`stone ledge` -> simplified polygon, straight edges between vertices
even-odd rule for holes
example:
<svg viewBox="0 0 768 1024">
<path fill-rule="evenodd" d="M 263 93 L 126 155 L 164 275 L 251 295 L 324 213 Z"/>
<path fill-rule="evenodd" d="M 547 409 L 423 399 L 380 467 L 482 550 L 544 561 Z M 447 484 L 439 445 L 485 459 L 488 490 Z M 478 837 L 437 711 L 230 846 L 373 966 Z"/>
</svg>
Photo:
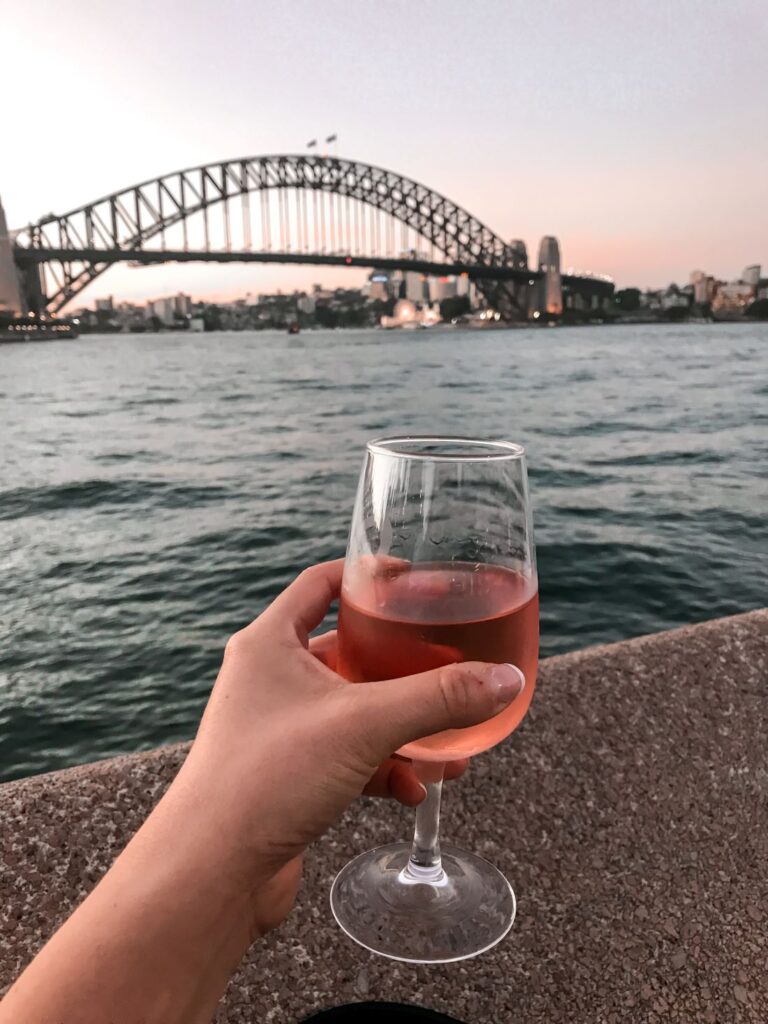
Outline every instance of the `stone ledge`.
<svg viewBox="0 0 768 1024">
<path fill-rule="evenodd" d="M 382 998 L 417 1002 L 478 1024 L 654 1021 L 716 1024 L 768 1021 L 768 766 L 765 755 L 768 714 L 768 609 L 545 660 L 532 710 L 522 728 L 500 747 L 476 759 L 467 778 L 451 786 L 445 797 L 444 834 L 493 860 L 510 876 L 520 904 L 513 933 L 501 946 L 477 960 L 442 967 L 418 968 L 377 959 L 346 940 L 332 922 L 326 896 L 334 874 L 350 856 L 369 847 L 409 835 L 411 815 L 395 807 L 363 800 L 308 857 L 305 885 L 297 908 L 283 927 L 252 950 L 227 991 L 219 1022 L 295 1022 L 313 1010 L 347 1001 Z M 180 765 L 187 747 L 179 745 L 10 783 L 0 787 L 0 992 L 102 873 L 152 807 Z"/>
</svg>

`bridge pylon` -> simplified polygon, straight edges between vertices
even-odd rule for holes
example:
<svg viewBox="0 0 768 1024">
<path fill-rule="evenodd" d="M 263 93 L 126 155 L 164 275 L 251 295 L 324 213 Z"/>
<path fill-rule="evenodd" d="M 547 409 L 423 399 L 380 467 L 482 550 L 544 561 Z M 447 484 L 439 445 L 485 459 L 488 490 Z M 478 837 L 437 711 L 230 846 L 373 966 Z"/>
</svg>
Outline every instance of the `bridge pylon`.
<svg viewBox="0 0 768 1024">
<path fill-rule="evenodd" d="M 25 311 L 19 277 L 17 273 L 11 239 L 8 230 L 4 210 L 0 200 L 0 311 L 9 312 L 15 316 Z"/>
</svg>

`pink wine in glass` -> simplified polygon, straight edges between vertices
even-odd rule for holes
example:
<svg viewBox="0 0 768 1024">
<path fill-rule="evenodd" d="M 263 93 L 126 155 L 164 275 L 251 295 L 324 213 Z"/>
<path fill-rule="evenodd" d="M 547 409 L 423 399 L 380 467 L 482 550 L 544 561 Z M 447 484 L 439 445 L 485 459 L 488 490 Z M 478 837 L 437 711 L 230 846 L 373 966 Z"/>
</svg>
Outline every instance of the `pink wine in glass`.
<svg viewBox="0 0 768 1024">
<path fill-rule="evenodd" d="M 345 678 L 357 682 L 384 680 L 418 673 L 450 663 L 472 660 L 515 664 L 525 675 L 526 684 L 522 694 L 497 716 L 477 726 L 441 732 L 405 746 L 398 753 L 417 760 L 444 761 L 473 755 L 492 747 L 514 730 L 525 716 L 533 694 L 538 660 L 538 594 L 535 576 L 525 576 L 501 565 L 468 563 L 402 563 L 364 559 L 348 568 L 343 587 L 339 617 L 339 671 Z"/>
</svg>

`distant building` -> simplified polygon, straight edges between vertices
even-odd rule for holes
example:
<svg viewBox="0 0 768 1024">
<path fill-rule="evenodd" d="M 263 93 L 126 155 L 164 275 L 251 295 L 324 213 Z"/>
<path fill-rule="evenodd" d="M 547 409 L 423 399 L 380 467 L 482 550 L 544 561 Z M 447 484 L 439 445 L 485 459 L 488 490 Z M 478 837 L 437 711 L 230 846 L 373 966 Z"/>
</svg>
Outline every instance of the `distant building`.
<svg viewBox="0 0 768 1024">
<path fill-rule="evenodd" d="M 665 291 L 661 294 L 660 303 L 660 308 L 664 310 L 669 310 L 677 308 L 687 308 L 689 305 L 689 296 L 674 283 L 669 285 Z"/>
<path fill-rule="evenodd" d="M 727 315 L 741 314 L 755 298 L 757 290 L 756 285 L 749 284 L 742 282 L 732 282 L 730 283 L 721 283 L 717 289 L 712 301 L 712 312 Z"/>
<path fill-rule="evenodd" d="M 543 313 L 556 316 L 560 315 L 563 309 L 562 284 L 560 266 L 560 254 L 558 240 L 553 236 L 544 236 L 541 241 L 539 252 L 539 270 L 542 276 L 532 290 L 533 306 L 534 315 Z"/>
<path fill-rule="evenodd" d="M 304 314 L 309 315 L 315 314 L 316 302 L 314 297 L 303 293 L 297 300 L 296 305 L 298 311 Z"/>
<path fill-rule="evenodd" d="M 727 316 L 740 315 L 752 301 L 761 297 L 761 287 L 763 282 L 760 265 L 751 265 L 743 269 L 740 279 L 730 282 L 720 281 L 700 270 L 692 272 L 690 279 L 694 294 L 694 301 L 699 304 L 710 303 L 713 312 Z"/>
<path fill-rule="evenodd" d="M 761 276 L 761 265 L 751 265 L 744 269 L 741 276 L 741 281 L 756 288 L 760 282 Z"/>
<path fill-rule="evenodd" d="M 427 305 L 419 307 L 408 299 L 401 299 L 396 304 L 392 316 L 382 315 L 380 322 L 382 327 L 390 329 L 399 328 L 432 327 L 440 321 L 440 314 L 438 308 Z"/>
<path fill-rule="evenodd" d="M 167 297 L 154 300 L 147 304 L 147 311 L 148 317 L 157 317 L 164 325 L 169 326 L 173 324 L 175 319 L 175 311 L 174 298 L 170 297 Z"/>
<path fill-rule="evenodd" d="M 457 281 L 455 277 L 446 277 L 432 278 L 429 283 L 430 298 L 432 302 L 441 302 L 446 299 L 455 297 L 457 294 Z"/>
<path fill-rule="evenodd" d="M 371 301 L 386 301 L 394 294 L 393 289 L 393 275 L 387 270 L 374 269 L 369 276 L 368 281 L 368 296 Z"/>
<path fill-rule="evenodd" d="M 96 312 L 112 312 L 114 309 L 113 297 L 110 296 L 105 298 L 96 299 L 94 304 Z"/>
<path fill-rule="evenodd" d="M 408 270 L 404 276 L 404 297 L 412 302 L 418 303 L 429 302 L 429 290 L 426 276 L 420 272 Z"/>
<path fill-rule="evenodd" d="M 570 311 L 588 314 L 599 318 L 608 304 L 612 302 L 614 293 L 614 283 L 595 277 L 572 277 L 562 285 L 563 311 Z"/>
<path fill-rule="evenodd" d="M 652 310 L 660 310 L 662 307 L 662 303 L 664 292 L 660 290 L 647 289 L 641 296 L 640 303 L 641 308 Z"/>
<path fill-rule="evenodd" d="M 80 324 L 81 328 L 91 329 L 95 329 L 98 324 L 97 316 L 94 311 L 86 308 L 82 308 L 79 310 L 74 312 L 73 317 Z"/>
<path fill-rule="evenodd" d="M 695 270 L 691 272 L 689 280 L 694 292 L 694 301 L 698 303 L 704 303 L 709 301 L 707 290 L 707 281 L 708 277 L 705 271 L 699 270 Z"/>
<path fill-rule="evenodd" d="M 8 232 L 4 210 L 0 202 L 0 310 L 14 314 L 20 314 L 22 310 L 22 304 L 21 293 L 13 255 L 10 237 Z"/>
<path fill-rule="evenodd" d="M 518 269 L 528 269 L 528 263 L 527 248 L 525 242 L 519 239 L 513 239 L 510 243 L 510 248 L 512 252 L 512 260 L 511 265 Z"/>
<path fill-rule="evenodd" d="M 469 277 L 465 272 L 456 279 L 456 295 L 460 296 L 469 295 L 472 283 Z"/>
<path fill-rule="evenodd" d="M 190 296 L 179 292 L 173 299 L 173 307 L 176 314 L 183 317 L 187 317 L 191 314 L 192 304 L 192 300 Z"/>
<path fill-rule="evenodd" d="M 717 287 L 717 283 L 714 277 L 701 270 L 696 270 L 691 273 L 690 278 L 690 283 L 693 288 L 693 300 L 698 304 L 704 304 L 711 303 Z"/>
</svg>

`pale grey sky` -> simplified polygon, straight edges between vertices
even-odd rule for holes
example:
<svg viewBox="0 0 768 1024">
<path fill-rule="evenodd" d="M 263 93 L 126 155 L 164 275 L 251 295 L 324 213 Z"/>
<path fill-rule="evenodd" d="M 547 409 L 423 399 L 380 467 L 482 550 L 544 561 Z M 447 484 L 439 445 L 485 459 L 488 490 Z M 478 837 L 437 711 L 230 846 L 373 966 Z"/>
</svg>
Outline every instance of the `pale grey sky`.
<svg viewBox="0 0 768 1024">
<path fill-rule="evenodd" d="M 230 157 L 302 150 L 308 139 L 338 132 L 338 154 L 390 167 L 445 193 L 507 237 L 523 237 L 534 254 L 541 234 L 557 234 L 565 264 L 611 273 L 619 284 L 657 285 L 684 280 L 695 266 L 731 278 L 750 262 L 768 263 L 768 19 L 763 0 L 647 0 L 642 5 L 603 0 L 506 0 L 298 0 L 202 3 L 197 0 L 136 0 L 129 5 L 83 0 L 5 0 L 2 18 L 0 191 L 12 228 L 50 211 L 62 212 L 113 190 L 178 168 Z M 306 284 L 311 280 L 351 280 L 344 271 L 207 266 L 109 270 L 83 295 L 161 295 L 182 288 L 197 294 L 227 294 Z"/>
</svg>

